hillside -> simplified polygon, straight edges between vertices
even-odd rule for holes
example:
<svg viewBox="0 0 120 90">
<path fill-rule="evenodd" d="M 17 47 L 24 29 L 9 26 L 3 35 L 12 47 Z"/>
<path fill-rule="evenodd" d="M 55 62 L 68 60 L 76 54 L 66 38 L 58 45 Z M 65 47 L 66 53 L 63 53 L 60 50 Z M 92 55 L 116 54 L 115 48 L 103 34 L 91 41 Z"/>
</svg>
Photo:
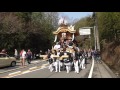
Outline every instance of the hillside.
<svg viewBox="0 0 120 90">
<path fill-rule="evenodd" d="M 109 43 L 108 42 L 104 42 L 104 43 L 101 56 L 102 56 L 102 60 L 106 63 L 115 74 L 120 75 L 120 42 L 116 41 Z"/>
</svg>

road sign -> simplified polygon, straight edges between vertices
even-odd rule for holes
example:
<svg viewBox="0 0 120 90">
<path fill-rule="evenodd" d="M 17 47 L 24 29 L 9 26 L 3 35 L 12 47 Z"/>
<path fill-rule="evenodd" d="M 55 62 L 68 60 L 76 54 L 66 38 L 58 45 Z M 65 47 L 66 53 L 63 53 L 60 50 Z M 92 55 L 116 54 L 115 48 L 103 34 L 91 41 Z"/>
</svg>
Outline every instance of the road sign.
<svg viewBox="0 0 120 90">
<path fill-rule="evenodd" d="M 82 35 L 90 35 L 91 33 L 90 29 L 88 28 L 85 29 L 81 28 L 79 30 L 79 34 Z"/>
</svg>

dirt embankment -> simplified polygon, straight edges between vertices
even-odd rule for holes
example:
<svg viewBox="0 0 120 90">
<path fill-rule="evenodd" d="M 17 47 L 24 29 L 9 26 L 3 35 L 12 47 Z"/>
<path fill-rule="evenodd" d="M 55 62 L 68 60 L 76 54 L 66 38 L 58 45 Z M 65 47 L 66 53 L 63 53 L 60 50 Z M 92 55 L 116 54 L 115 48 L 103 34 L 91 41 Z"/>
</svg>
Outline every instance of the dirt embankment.
<svg viewBox="0 0 120 90">
<path fill-rule="evenodd" d="M 103 43 L 103 47 L 101 57 L 102 55 L 102 60 L 107 64 L 114 73 L 120 76 L 120 42 L 116 41 L 109 43 L 105 42 Z"/>
</svg>

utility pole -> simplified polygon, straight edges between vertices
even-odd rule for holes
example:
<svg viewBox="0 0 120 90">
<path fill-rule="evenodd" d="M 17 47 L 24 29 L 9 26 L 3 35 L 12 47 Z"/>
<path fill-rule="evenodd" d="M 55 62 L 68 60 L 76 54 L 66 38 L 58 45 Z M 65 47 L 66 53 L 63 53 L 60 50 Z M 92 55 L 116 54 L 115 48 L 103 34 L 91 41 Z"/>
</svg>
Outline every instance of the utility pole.
<svg viewBox="0 0 120 90">
<path fill-rule="evenodd" d="M 97 49 L 100 50 L 100 47 L 99 38 L 98 25 L 98 21 L 96 12 L 94 12 L 95 16 L 95 25 L 96 27 L 95 32 L 97 44 Z"/>
<path fill-rule="evenodd" d="M 97 47 L 96 42 L 96 26 L 94 26 L 94 43 L 95 49 L 96 51 L 96 45 Z"/>
</svg>

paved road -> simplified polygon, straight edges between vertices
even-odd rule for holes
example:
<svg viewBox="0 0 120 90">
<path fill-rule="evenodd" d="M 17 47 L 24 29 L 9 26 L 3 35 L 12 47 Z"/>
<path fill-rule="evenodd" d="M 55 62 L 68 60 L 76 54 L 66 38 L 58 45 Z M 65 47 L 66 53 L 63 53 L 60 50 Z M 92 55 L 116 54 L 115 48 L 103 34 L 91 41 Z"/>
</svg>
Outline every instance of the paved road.
<svg viewBox="0 0 120 90">
<path fill-rule="evenodd" d="M 87 68 L 83 70 L 82 71 L 81 69 L 79 74 L 75 73 L 73 72 L 75 71 L 71 71 L 70 73 L 65 72 L 67 71 L 56 72 L 52 71 L 54 72 L 50 72 L 48 68 L 48 62 L 44 61 L 45 62 L 42 62 L 33 66 L 32 66 L 25 68 L 17 70 L 13 72 L 5 73 L 0 76 L 2 79 L 2 77 L 5 78 L 88 78 L 89 73 L 91 66 L 91 61 L 88 65 L 87 63 Z"/>
<path fill-rule="evenodd" d="M 47 67 L 43 69 L 39 69 L 33 72 L 32 72 L 18 76 L 14 77 L 15 78 L 87 78 L 89 73 L 89 70 L 91 65 L 88 64 L 87 67 L 89 67 L 83 70 L 81 70 L 79 74 L 75 73 L 74 72 L 74 71 L 69 72 L 71 73 L 66 73 L 66 71 L 56 72 L 50 72 Z"/>
<path fill-rule="evenodd" d="M 0 73 L 1 73 L 8 70 L 12 70 L 13 69 L 22 67 L 20 61 L 21 60 L 17 60 L 16 66 L 14 67 L 9 66 L 5 67 L 1 67 L 0 69 Z M 41 60 L 32 60 L 31 63 L 33 64 L 39 62 Z M 29 65 L 26 61 L 25 64 L 26 66 Z"/>
<path fill-rule="evenodd" d="M 93 72 L 92 78 L 117 78 L 117 77 L 112 71 L 111 69 L 110 71 L 110 69 L 103 61 L 101 65 L 100 63 L 95 63 L 94 67 Z"/>
<path fill-rule="evenodd" d="M 33 65 L 37 64 L 41 62 L 45 62 L 42 60 L 33 60 L 32 59 L 31 64 L 29 64 L 26 62 L 24 67 L 20 65 L 22 64 L 18 61 L 17 62 L 16 66 L 14 67 L 9 67 L 11 66 L 5 67 L 0 68 L 0 75 L 5 73 L 15 71 L 23 68 L 35 66 Z"/>
<path fill-rule="evenodd" d="M 87 64 L 87 68 L 83 70 L 82 71 L 81 69 L 79 74 L 75 73 L 74 72 L 74 71 L 69 72 L 71 73 L 66 73 L 66 71 L 56 72 L 52 71 L 54 72 L 50 72 L 48 68 L 49 65 L 47 61 L 41 60 L 37 60 L 39 61 L 35 61 L 31 62 L 34 64 L 28 65 L 25 67 L 20 68 L 20 63 L 17 65 L 19 66 L 18 69 L 16 67 L 18 66 L 14 67 L 14 70 L 10 68 L 8 69 L 11 70 L 11 71 L 3 73 L 0 74 L 0 78 L 88 78 L 89 73 L 91 68 L 92 62 L 93 61 L 88 61 L 89 64 Z M 104 64 L 104 62 L 101 64 L 99 64 L 95 63 L 94 66 L 92 76 L 92 78 L 116 78 L 115 74 L 113 74 L 113 72 L 108 68 L 106 64 Z M 2 72 L 7 71 L 9 70 L 5 70 Z M 4 68 L 7 69 L 9 68 Z"/>
</svg>

